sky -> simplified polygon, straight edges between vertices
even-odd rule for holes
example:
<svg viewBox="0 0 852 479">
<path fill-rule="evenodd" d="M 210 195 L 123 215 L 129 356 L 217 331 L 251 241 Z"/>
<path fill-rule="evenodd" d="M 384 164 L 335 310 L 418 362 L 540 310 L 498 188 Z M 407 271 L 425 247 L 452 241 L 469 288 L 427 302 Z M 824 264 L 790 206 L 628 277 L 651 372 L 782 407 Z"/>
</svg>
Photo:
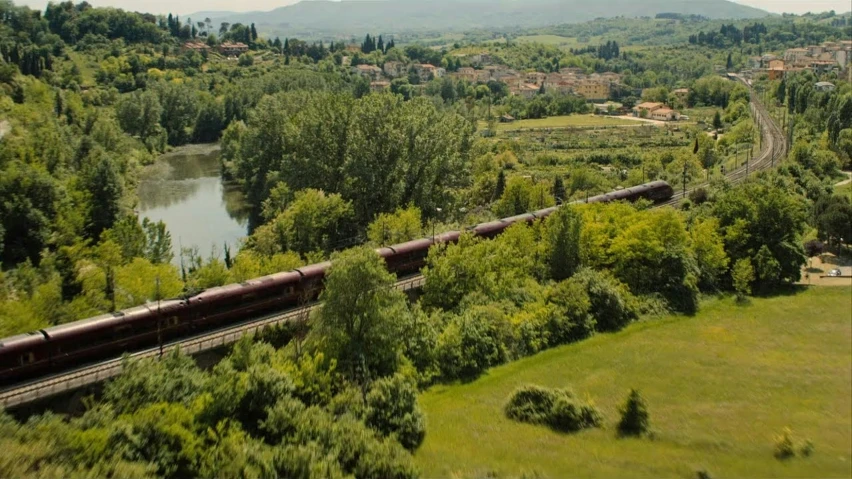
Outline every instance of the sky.
<svg viewBox="0 0 852 479">
<path fill-rule="evenodd" d="M 228 0 L 88 0 L 93 6 L 112 6 L 135 11 L 143 11 L 149 13 L 169 13 L 184 14 L 202 11 L 268 11 L 278 7 L 294 3 L 299 0 L 244 0 L 237 2 Z M 852 10 L 852 0 L 731 0 L 739 3 L 763 9 L 776 13 L 793 13 L 818 12 L 834 10 L 838 13 L 844 13 Z M 15 0 L 16 4 L 42 9 L 47 4 L 47 0 Z"/>
</svg>

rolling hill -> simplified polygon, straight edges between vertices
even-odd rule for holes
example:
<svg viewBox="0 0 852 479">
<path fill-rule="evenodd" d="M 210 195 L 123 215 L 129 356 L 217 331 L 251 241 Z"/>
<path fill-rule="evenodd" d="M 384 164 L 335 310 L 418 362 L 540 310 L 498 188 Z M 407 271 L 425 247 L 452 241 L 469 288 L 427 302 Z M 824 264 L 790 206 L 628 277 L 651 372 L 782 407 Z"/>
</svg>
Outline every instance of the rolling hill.
<svg viewBox="0 0 852 479">
<path fill-rule="evenodd" d="M 713 19 L 724 18 L 757 18 L 768 16 L 768 12 L 725 0 L 605 0 L 597 2 L 578 0 L 354 0 L 341 1 L 310 0 L 284 6 L 268 12 L 229 13 L 225 12 L 200 12 L 192 14 L 192 18 L 211 18 L 216 26 L 222 22 L 237 23 L 254 23 L 263 34 L 275 36 L 298 35 L 361 35 L 365 32 L 388 33 L 426 31 L 451 31 L 516 27 L 537 27 L 558 24 L 583 22 L 602 17 L 642 17 L 667 12 L 700 15 Z"/>
</svg>

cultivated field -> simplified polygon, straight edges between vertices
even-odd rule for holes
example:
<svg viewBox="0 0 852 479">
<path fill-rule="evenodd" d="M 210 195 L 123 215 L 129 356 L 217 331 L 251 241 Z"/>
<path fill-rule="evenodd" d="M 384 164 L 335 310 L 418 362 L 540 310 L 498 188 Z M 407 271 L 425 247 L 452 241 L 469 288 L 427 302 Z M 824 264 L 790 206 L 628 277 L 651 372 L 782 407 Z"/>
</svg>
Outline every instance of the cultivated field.
<svg viewBox="0 0 852 479">
<path fill-rule="evenodd" d="M 490 472 L 497 477 L 540 476 L 555 477 L 696 477 L 697 471 L 707 471 L 711 477 L 850 477 L 852 466 L 852 288 L 815 288 L 793 295 L 753 300 L 750 306 L 739 306 L 731 299 L 708 301 L 696 317 L 671 317 L 639 323 L 618 334 L 600 336 L 498 368 L 471 384 L 434 387 L 420 399 L 427 413 L 428 426 L 426 440 L 416 457 L 426 477 L 482 477 Z M 529 383 L 553 387 L 572 387 L 580 397 L 590 396 L 606 416 L 606 428 L 570 435 L 553 432 L 544 427 L 515 423 L 505 419 L 501 408 L 514 388 Z M 654 439 L 616 439 L 617 408 L 632 387 L 639 388 L 648 403 Z M 816 447 L 813 456 L 782 461 L 773 458 L 774 438 L 786 427 L 791 427 L 795 441 L 811 440 Z"/>
<path fill-rule="evenodd" d="M 497 131 L 509 131 L 525 129 L 566 128 L 572 127 L 576 128 L 593 127 L 630 126 L 635 126 L 643 124 L 634 120 L 587 114 L 585 115 L 573 115 L 557 116 L 539 119 L 521 120 L 509 123 L 497 123 L 496 128 Z M 482 127 L 485 128 L 484 121 Z"/>
</svg>

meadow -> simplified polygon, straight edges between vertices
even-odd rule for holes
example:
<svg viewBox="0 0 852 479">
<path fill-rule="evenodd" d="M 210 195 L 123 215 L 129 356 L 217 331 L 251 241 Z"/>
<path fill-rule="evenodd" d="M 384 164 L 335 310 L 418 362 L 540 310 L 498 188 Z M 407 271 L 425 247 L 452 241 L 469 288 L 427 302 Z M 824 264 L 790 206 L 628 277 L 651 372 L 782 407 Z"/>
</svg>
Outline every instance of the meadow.
<svg viewBox="0 0 852 479">
<path fill-rule="evenodd" d="M 807 289 L 779 297 L 753 299 L 749 305 L 739 305 L 732 299 L 709 299 L 695 317 L 674 316 L 638 322 L 620 333 L 600 335 L 586 341 L 552 350 L 494 369 L 473 383 L 434 387 L 420 396 L 428 421 L 426 441 L 415 456 L 426 477 L 694 477 L 703 470 L 713 477 L 850 477 L 852 470 L 852 291 L 849 287 Z M 574 434 L 557 433 L 544 427 L 515 423 L 505 418 L 502 407 L 513 390 L 524 384 L 572 388 L 578 396 L 591 398 L 605 416 L 605 427 Z M 638 388 L 648 403 L 653 438 L 618 439 L 615 432 L 619 408 L 632 388 Z M 775 439 L 788 426 L 797 444 L 810 439 L 816 448 L 813 456 L 780 460 L 773 457 Z"/>
</svg>

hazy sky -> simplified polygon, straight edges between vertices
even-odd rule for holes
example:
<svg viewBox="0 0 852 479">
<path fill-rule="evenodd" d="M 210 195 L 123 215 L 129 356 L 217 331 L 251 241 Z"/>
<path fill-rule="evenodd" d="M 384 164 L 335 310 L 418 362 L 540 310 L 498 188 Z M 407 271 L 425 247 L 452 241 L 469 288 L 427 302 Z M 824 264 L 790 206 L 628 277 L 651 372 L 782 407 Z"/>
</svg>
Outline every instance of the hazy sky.
<svg viewBox="0 0 852 479">
<path fill-rule="evenodd" d="M 238 2 L 230 0 L 88 0 L 90 4 L 97 6 L 113 6 L 129 10 L 156 13 L 170 13 L 185 14 L 200 11 L 215 11 L 219 10 L 236 11 L 266 11 L 289 4 L 295 3 L 299 0 L 245 0 Z M 834 10 L 841 14 L 852 10 L 852 0 L 732 0 L 738 3 L 745 4 L 777 13 L 787 12 L 794 13 L 817 12 Z M 34 8 L 44 8 L 48 0 L 15 0 L 16 4 L 27 5 Z"/>
</svg>

